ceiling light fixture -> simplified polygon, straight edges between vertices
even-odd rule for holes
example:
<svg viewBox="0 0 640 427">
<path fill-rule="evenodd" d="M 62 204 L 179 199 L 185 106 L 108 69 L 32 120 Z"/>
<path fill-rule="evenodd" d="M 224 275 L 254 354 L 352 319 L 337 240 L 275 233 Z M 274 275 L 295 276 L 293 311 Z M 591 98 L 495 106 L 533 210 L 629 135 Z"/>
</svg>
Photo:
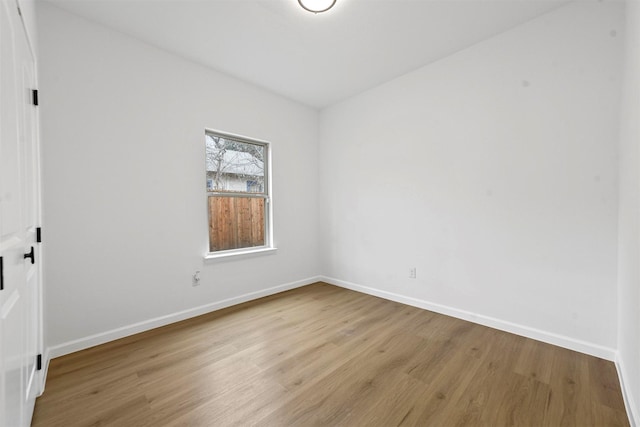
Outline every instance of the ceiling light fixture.
<svg viewBox="0 0 640 427">
<path fill-rule="evenodd" d="M 301 7 L 310 12 L 319 13 L 327 11 L 333 7 L 336 1 L 337 0 L 298 0 Z"/>
</svg>

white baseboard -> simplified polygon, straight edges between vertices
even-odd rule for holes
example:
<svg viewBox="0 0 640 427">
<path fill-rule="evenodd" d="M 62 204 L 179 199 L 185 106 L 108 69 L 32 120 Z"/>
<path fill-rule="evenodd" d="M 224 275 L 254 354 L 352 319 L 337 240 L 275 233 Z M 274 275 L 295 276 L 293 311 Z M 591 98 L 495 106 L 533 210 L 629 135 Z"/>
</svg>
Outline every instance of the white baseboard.
<svg viewBox="0 0 640 427">
<path fill-rule="evenodd" d="M 633 402 L 638 402 L 634 397 L 625 380 L 627 371 L 624 362 L 620 357 L 619 352 L 616 356 L 615 364 L 619 379 L 625 406 L 631 427 L 640 427 L 640 416 L 639 409 Z"/>
<path fill-rule="evenodd" d="M 320 279 L 324 282 L 345 288 L 416 307 L 446 315 L 522 336 L 594 356 L 611 361 L 615 360 L 616 353 L 615 349 L 610 348 L 561 335 L 517 324 L 507 321 L 443 305 L 365 286 L 321 275 Z"/>
<path fill-rule="evenodd" d="M 193 308 L 136 323 L 108 331 L 96 334 L 47 348 L 45 352 L 44 366 L 47 371 L 51 359 L 139 333 L 184 320 L 228 307 L 310 284 L 321 280 L 321 276 L 316 276 L 254 292 Z"/>
</svg>

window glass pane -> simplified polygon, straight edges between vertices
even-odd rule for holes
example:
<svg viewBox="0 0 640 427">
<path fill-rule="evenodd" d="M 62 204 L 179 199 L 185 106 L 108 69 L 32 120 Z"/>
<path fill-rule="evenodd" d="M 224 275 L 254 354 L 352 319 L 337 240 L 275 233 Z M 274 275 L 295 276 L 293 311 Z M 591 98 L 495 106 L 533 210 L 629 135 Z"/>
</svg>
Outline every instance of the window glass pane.
<svg viewBox="0 0 640 427">
<path fill-rule="evenodd" d="M 208 196 L 209 220 L 209 230 L 210 252 L 260 246 L 265 246 L 265 199 L 260 197 L 217 196 Z"/>
<path fill-rule="evenodd" d="M 206 145 L 207 191 L 224 192 L 265 193 L 265 146 L 261 145 L 237 141 L 206 133 Z"/>
</svg>

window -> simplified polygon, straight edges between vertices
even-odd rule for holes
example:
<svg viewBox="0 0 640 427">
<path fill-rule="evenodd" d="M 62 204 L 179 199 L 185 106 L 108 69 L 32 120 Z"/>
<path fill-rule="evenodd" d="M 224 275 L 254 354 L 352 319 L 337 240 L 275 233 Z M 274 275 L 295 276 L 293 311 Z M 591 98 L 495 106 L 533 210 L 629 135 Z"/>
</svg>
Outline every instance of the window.
<svg viewBox="0 0 640 427">
<path fill-rule="evenodd" d="M 206 188 L 209 225 L 209 255 L 244 253 L 250 250 L 254 251 L 271 248 L 271 234 L 269 180 L 269 143 L 214 131 L 207 130 L 205 134 L 206 156 Z"/>
</svg>

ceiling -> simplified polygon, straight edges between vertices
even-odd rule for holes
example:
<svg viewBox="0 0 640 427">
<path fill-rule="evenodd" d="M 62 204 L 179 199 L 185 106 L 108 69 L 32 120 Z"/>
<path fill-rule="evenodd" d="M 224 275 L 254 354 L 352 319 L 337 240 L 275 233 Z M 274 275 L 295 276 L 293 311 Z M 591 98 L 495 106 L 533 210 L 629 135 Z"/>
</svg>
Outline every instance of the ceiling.
<svg viewBox="0 0 640 427">
<path fill-rule="evenodd" d="M 254 84 L 314 108 L 323 108 L 451 54 L 557 8 L 568 2 L 561 0 L 338 0 L 334 8 L 327 12 L 315 15 L 302 9 L 295 0 L 47 0 L 55 5 L 188 59 Z"/>
</svg>

